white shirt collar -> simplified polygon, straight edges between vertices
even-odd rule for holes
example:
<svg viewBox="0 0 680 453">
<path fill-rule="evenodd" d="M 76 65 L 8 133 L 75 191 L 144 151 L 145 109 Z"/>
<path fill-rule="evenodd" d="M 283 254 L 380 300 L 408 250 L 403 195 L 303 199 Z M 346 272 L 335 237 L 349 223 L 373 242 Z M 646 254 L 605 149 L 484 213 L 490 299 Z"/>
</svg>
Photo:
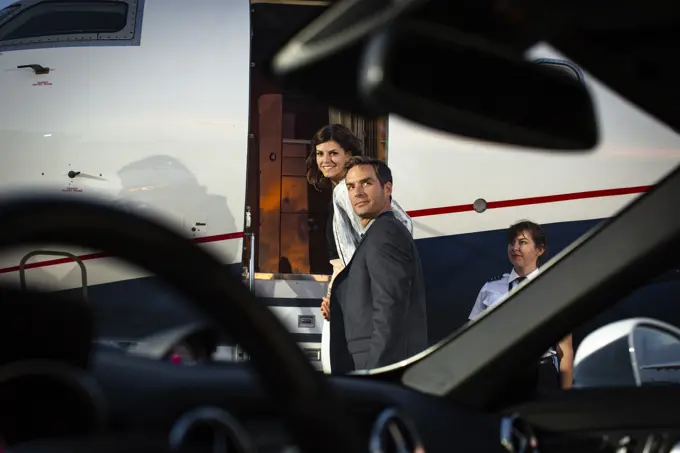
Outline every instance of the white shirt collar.
<svg viewBox="0 0 680 453">
<path fill-rule="evenodd" d="M 362 232 L 362 234 L 365 234 L 370 227 L 373 223 L 375 220 L 375 218 L 372 218 L 363 229 Z"/>
<path fill-rule="evenodd" d="M 514 268 L 513 268 L 508 278 L 508 283 L 511 283 L 519 277 Z M 532 279 L 536 276 L 537 276 L 539 272 L 539 268 L 538 268 L 525 276 L 528 280 Z"/>
<path fill-rule="evenodd" d="M 382 216 L 385 212 L 391 212 L 391 209 L 389 209 L 384 211 L 376 217 L 372 219 L 367 223 L 366 227 L 362 229 L 361 236 L 363 237 L 367 231 L 378 217 Z"/>
</svg>

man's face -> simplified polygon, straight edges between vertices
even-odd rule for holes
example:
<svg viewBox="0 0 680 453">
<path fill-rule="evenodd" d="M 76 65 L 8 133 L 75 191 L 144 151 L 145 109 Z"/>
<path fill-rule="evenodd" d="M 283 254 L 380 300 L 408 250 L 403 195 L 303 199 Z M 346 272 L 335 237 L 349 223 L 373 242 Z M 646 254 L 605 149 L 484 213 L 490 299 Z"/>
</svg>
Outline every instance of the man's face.
<svg viewBox="0 0 680 453">
<path fill-rule="evenodd" d="M 355 212 L 359 217 L 368 219 L 375 218 L 388 207 L 391 194 L 391 183 L 387 182 L 384 186 L 381 186 L 375 171 L 372 165 L 358 165 L 351 168 L 347 173 L 345 181 L 347 186 L 351 203 Z"/>
</svg>

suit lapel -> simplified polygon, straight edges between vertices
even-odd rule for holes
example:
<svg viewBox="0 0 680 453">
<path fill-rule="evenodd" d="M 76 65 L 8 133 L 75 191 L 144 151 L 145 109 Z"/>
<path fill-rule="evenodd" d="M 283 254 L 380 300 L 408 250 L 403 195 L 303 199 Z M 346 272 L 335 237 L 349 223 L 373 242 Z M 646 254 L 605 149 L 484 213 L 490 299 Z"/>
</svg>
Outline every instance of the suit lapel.
<svg viewBox="0 0 680 453">
<path fill-rule="evenodd" d="M 372 224 L 368 230 L 364 234 L 360 234 L 360 238 L 355 252 L 352 258 L 352 261 L 357 252 L 365 240 L 365 239 L 370 233 L 370 232 L 376 228 L 376 223 L 380 222 L 380 219 L 384 217 L 393 216 L 393 212 L 388 210 L 382 213 L 376 218 L 374 220 Z"/>
<path fill-rule="evenodd" d="M 366 237 L 370 234 L 372 230 L 375 230 L 377 226 L 376 223 L 378 223 L 382 217 L 386 217 L 388 215 L 393 215 L 391 211 L 385 211 L 377 217 L 374 221 L 372 226 L 361 236 L 354 253 L 348 264 L 344 267 L 342 271 L 337 275 L 334 283 L 334 287 L 338 288 L 338 285 L 343 285 L 344 281 L 348 276 L 351 267 L 356 258 L 359 253 L 362 246 L 365 241 Z M 341 308 L 343 308 L 343 302 L 341 298 L 337 298 L 338 303 L 340 304 Z"/>
</svg>

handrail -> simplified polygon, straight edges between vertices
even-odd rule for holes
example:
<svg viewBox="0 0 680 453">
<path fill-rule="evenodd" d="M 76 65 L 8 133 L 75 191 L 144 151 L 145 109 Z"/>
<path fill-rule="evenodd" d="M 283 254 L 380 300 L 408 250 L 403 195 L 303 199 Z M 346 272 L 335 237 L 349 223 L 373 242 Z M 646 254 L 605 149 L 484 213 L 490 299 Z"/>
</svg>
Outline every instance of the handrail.
<svg viewBox="0 0 680 453">
<path fill-rule="evenodd" d="M 75 255 L 68 252 L 43 250 L 37 250 L 27 253 L 21 260 L 19 266 L 19 273 L 21 289 L 22 291 L 26 291 L 26 284 L 25 267 L 28 260 L 33 257 L 38 255 L 55 256 L 60 256 L 69 258 L 79 265 L 81 273 L 83 299 L 86 303 L 88 299 L 87 284 L 87 271 L 85 266 L 81 259 Z"/>
<path fill-rule="evenodd" d="M 255 241 L 255 233 L 250 233 L 250 248 L 249 271 L 249 288 L 252 294 L 255 290 L 255 246 L 256 248 Z"/>
</svg>

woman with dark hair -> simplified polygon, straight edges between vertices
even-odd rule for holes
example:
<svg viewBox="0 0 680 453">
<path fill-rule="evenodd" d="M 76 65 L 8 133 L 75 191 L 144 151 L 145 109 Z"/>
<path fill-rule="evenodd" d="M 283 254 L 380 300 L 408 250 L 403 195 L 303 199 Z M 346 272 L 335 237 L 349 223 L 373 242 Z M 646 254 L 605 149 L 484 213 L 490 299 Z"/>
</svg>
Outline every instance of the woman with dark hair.
<svg viewBox="0 0 680 453">
<path fill-rule="evenodd" d="M 331 124 L 319 129 L 312 139 L 312 151 L 306 161 L 307 171 L 306 175 L 308 182 L 320 191 L 326 189 L 333 190 L 337 184 L 343 181 L 346 173 L 345 166 L 350 157 L 362 155 L 362 142 L 346 127 L 339 124 Z M 334 269 L 333 278 L 336 274 L 335 269 L 338 264 L 339 257 L 335 242 L 333 231 L 333 198 L 328 207 L 328 220 L 326 233 L 329 258 Z"/>
<path fill-rule="evenodd" d="M 360 222 L 351 205 L 344 180 L 346 173 L 346 165 L 350 157 L 362 155 L 362 142 L 346 127 L 339 124 L 329 124 L 320 129 L 314 136 L 311 143 L 313 151 L 307 159 L 307 179 L 317 190 L 332 189 L 333 194 L 329 209 L 326 234 L 329 259 L 333 267 L 333 271 L 328 288 L 327 296 L 323 298 L 321 309 L 324 319 L 322 335 L 322 360 L 324 372 L 330 373 L 329 347 L 330 335 L 329 323 L 330 319 L 330 293 L 334 279 L 350 260 L 359 242 L 362 229 Z M 393 199 L 392 208 L 395 217 L 401 221 L 412 234 L 413 230 L 411 219 Z"/>
<path fill-rule="evenodd" d="M 530 280 L 538 275 L 539 271 L 538 262 L 547 250 L 547 238 L 545 233 L 539 225 L 526 219 L 509 227 L 506 233 L 508 258 L 513 266 L 511 272 L 492 279 L 485 283 L 481 289 L 469 316 L 470 320 L 474 319 L 486 309 L 494 305 L 504 298 L 507 293 L 514 289 L 525 280 Z M 543 372 L 539 373 L 538 381 L 539 390 L 548 391 L 561 388 L 566 389 L 571 387 L 573 372 L 573 355 L 572 338 L 569 334 L 557 344 L 544 353 L 541 359 L 540 365 Z"/>
</svg>

